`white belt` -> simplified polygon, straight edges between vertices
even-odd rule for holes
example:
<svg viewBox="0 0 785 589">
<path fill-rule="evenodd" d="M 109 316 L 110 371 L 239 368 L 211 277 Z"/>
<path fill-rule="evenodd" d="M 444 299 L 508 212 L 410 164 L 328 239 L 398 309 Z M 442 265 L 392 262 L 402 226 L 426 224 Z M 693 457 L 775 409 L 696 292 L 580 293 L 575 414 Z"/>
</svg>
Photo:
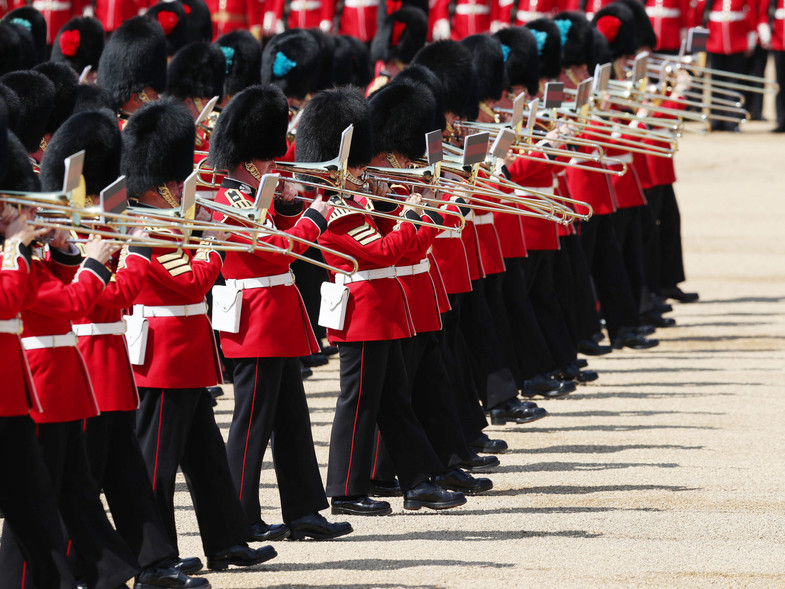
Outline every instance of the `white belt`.
<svg viewBox="0 0 785 589">
<path fill-rule="evenodd" d="M 429 271 L 430 267 L 430 262 L 428 257 L 416 264 L 407 266 L 395 266 L 397 276 L 412 276 L 424 273 Z"/>
<path fill-rule="evenodd" d="M 490 13 L 490 7 L 486 5 L 472 4 L 460 4 L 456 6 L 455 13 L 461 15 L 484 15 Z"/>
<path fill-rule="evenodd" d="M 367 281 L 390 278 L 396 277 L 396 269 L 393 265 L 392 267 L 359 271 L 354 274 L 348 276 L 341 274 L 336 275 L 336 283 L 341 283 L 346 284 L 354 282 Z"/>
<path fill-rule="evenodd" d="M 494 216 L 492 212 L 487 213 L 480 215 L 476 215 L 473 221 L 475 225 L 493 224 L 494 220 Z"/>
<path fill-rule="evenodd" d="M 74 332 L 70 332 L 60 335 L 31 336 L 22 338 L 22 343 L 25 350 L 31 350 L 62 347 L 72 347 L 76 346 L 77 340 L 76 336 Z"/>
<path fill-rule="evenodd" d="M 650 6 L 645 9 L 646 13 L 649 17 L 656 18 L 677 18 L 681 16 L 681 10 L 677 8 L 667 8 L 659 6 Z"/>
<path fill-rule="evenodd" d="M 71 10 L 72 6 L 71 2 L 48 0 L 33 0 L 32 7 L 39 11 L 60 11 Z"/>
<path fill-rule="evenodd" d="M 252 289 L 272 287 L 282 285 L 289 286 L 295 284 L 295 278 L 293 272 L 289 272 L 277 275 L 242 279 L 226 279 L 226 285 L 230 287 L 242 289 Z"/>
<path fill-rule="evenodd" d="M 448 230 L 445 230 L 437 234 L 435 238 L 461 238 L 461 231 L 452 229 Z"/>
<path fill-rule="evenodd" d="M 627 164 L 631 164 L 633 161 L 633 153 L 624 153 L 624 154 L 613 156 L 608 156 L 612 159 Z M 616 162 L 611 162 L 610 165 L 618 165 L 614 163 Z"/>
<path fill-rule="evenodd" d="M 290 6 L 290 10 L 296 12 L 305 11 L 309 11 L 318 10 L 321 6 L 321 2 L 318 0 L 293 0 Z"/>
<path fill-rule="evenodd" d="M 782 20 L 785 19 L 785 8 L 779 8 L 775 10 L 774 14 L 774 18 L 778 20 Z"/>
<path fill-rule="evenodd" d="M 713 22 L 734 22 L 746 20 L 747 16 L 747 11 L 711 11 L 709 15 L 709 20 Z"/>
<path fill-rule="evenodd" d="M 553 185 L 549 186 L 537 187 L 522 187 L 514 191 L 517 196 L 522 196 L 531 195 L 533 192 L 538 193 L 542 193 L 550 195 L 555 195 L 555 190 Z"/>
<path fill-rule="evenodd" d="M 534 11 L 518 10 L 516 14 L 516 18 L 520 21 L 529 22 L 538 18 L 545 16 L 545 12 Z"/>
<path fill-rule="evenodd" d="M 73 324 L 73 332 L 79 337 L 86 336 L 115 335 L 122 335 L 126 333 L 127 327 L 125 321 L 118 321 L 120 322 L 103 323 Z"/>
<path fill-rule="evenodd" d="M 379 5 L 379 0 L 344 0 L 344 7 L 356 8 L 375 7 Z"/>
<path fill-rule="evenodd" d="M 0 333 L 13 334 L 20 335 L 22 332 L 23 325 L 21 320 L 17 318 L 18 319 L 0 320 Z"/>
<path fill-rule="evenodd" d="M 134 315 L 140 315 L 144 317 L 184 317 L 207 314 L 206 302 L 196 303 L 197 304 L 164 306 L 156 306 L 134 305 Z"/>
</svg>

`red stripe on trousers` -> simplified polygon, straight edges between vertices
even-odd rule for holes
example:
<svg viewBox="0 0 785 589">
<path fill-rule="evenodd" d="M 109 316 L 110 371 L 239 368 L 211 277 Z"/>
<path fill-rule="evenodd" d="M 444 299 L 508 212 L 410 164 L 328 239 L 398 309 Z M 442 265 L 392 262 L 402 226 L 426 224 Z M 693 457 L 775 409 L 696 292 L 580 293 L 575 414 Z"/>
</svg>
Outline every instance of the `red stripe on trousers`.
<svg viewBox="0 0 785 589">
<path fill-rule="evenodd" d="M 352 464 L 355 436 L 359 412 L 359 408 L 361 400 L 363 380 L 364 350 L 365 346 L 365 342 L 363 342 L 361 354 L 361 359 L 360 380 L 356 412 L 353 426 L 352 441 L 350 451 L 349 463 L 347 471 L 347 475 L 345 487 L 345 495 L 348 495 L 348 488 Z"/>
</svg>

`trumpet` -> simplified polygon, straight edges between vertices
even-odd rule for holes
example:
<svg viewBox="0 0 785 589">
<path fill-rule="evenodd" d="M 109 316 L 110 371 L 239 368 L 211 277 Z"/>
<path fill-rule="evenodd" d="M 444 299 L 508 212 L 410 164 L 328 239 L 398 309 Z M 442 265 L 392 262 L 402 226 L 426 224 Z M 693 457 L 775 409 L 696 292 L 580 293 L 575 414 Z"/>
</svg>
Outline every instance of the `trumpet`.
<svg viewBox="0 0 785 589">
<path fill-rule="evenodd" d="M 695 76 L 709 76 L 707 82 L 713 87 L 729 89 L 744 93 L 748 92 L 763 93 L 776 93 L 779 89 L 778 81 L 750 75 L 731 72 L 705 67 L 705 57 L 688 55 L 682 56 L 676 56 L 653 53 L 650 57 L 651 63 L 671 70 L 678 69 L 683 69 Z M 730 80 L 737 80 L 734 82 L 715 79 L 718 76 Z"/>
</svg>

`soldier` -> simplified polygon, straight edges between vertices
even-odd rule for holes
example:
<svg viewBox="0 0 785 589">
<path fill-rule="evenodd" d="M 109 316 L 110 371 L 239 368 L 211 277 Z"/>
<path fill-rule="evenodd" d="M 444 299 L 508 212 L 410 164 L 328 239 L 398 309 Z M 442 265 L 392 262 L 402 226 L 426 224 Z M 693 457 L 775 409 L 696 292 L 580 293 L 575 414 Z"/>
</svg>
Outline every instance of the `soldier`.
<svg viewBox="0 0 785 589">
<path fill-rule="evenodd" d="M 221 268 L 223 256 L 210 247 L 210 239 L 223 237 L 222 233 L 204 233 L 204 247 L 194 254 L 187 250 L 163 247 L 154 247 L 148 279 L 135 301 L 134 310 L 137 325 L 146 324 L 149 330 L 148 345 L 139 364 L 133 366 L 140 397 L 140 407 L 137 413 L 137 433 L 158 504 L 170 540 L 176 547 L 177 539 L 174 515 L 175 480 L 178 467 L 182 468 L 194 502 L 208 568 L 221 571 L 230 565 L 249 566 L 268 560 L 277 554 L 270 546 L 252 550 L 245 542 L 252 536 L 250 526 L 237 499 L 226 459 L 226 451 L 212 411 L 212 399 L 205 388 L 220 382 L 221 373 L 211 327 L 206 315 L 204 295 L 214 282 Z M 184 179 L 192 172 L 195 131 L 192 116 L 184 105 L 168 101 L 158 101 L 141 109 L 131 117 L 123 132 L 123 153 L 120 170 L 127 177 L 129 197 L 151 210 L 178 207 Z"/>
<path fill-rule="evenodd" d="M 412 6 L 407 6 L 385 17 L 371 44 L 371 59 L 374 64 L 375 77 L 366 90 L 366 95 L 370 95 L 375 90 L 379 89 L 410 63 L 418 51 L 425 45 L 427 34 L 427 16 L 419 8 Z"/>
<path fill-rule="evenodd" d="M 264 0 L 208 0 L 207 4 L 212 22 L 213 32 L 213 38 L 217 38 L 237 30 L 246 30 L 252 33 L 257 39 L 261 39 L 265 4 Z"/>
<path fill-rule="evenodd" d="M 676 54 L 679 50 L 689 24 L 688 19 L 690 0 L 646 0 L 644 4 L 646 12 L 650 20 L 656 36 L 656 47 L 651 47 L 661 53 Z"/>
<path fill-rule="evenodd" d="M 258 250 L 253 253 L 228 252 L 222 273 L 229 287 L 242 291 L 242 306 L 238 333 L 222 332 L 221 343 L 225 355 L 233 359 L 235 404 L 227 446 L 230 467 L 240 500 L 252 525 L 254 539 L 261 541 L 280 539 L 284 537 L 330 539 L 350 533 L 352 529 L 348 523 L 330 523 L 317 512 L 328 506 L 315 455 L 308 408 L 297 358 L 319 350 L 301 297 L 289 267 L 291 257 Z M 216 202 L 240 209 L 250 206 L 262 175 L 269 171 L 275 158 L 285 154 L 288 110 L 285 96 L 279 88 L 256 86 L 239 93 L 219 118 L 211 143 L 210 160 L 215 167 L 229 171 L 216 198 Z M 268 213 L 265 225 L 302 239 L 294 245 L 294 253 L 302 254 L 326 227 L 326 205 L 318 197 L 304 213 L 300 202 L 278 201 Z M 261 518 L 258 490 L 264 454 L 272 436 L 274 461 L 285 525 L 268 525 Z M 259 237 L 261 243 L 285 247 L 288 241 L 282 234 Z"/>
<path fill-rule="evenodd" d="M 366 213 L 365 204 L 336 194 L 330 202 L 334 205 L 320 243 L 358 258 L 360 272 L 347 278 L 336 278 L 336 282 L 348 284 L 349 296 L 345 322 L 341 328 L 328 330 L 329 341 L 338 343 L 341 363 L 341 389 L 331 435 L 326 495 L 332 496 L 332 510 L 334 514 L 383 515 L 392 512 L 389 503 L 368 498 L 374 430 L 377 423 L 392 457 L 404 494 L 404 507 L 408 509 L 444 509 L 464 504 L 464 495 L 443 490 L 427 480 L 444 470 L 411 408 L 399 340 L 413 334 L 406 298 L 391 266 L 399 260 L 416 236 L 417 228 L 411 221 L 421 220 L 417 208 L 419 197 L 411 197 L 404 208 L 400 227 L 383 235 L 372 216 Z M 358 178 L 373 156 L 372 141 L 367 105 L 360 90 L 336 89 L 319 93 L 306 107 L 298 133 L 297 160 L 305 162 L 324 161 L 336 156 L 342 130 L 354 123 L 354 134 L 348 163 L 346 186 L 354 190 L 362 189 L 364 182 Z M 348 262 L 325 253 L 325 261 L 337 267 L 348 267 Z M 379 186 L 379 192 L 386 193 L 386 186 Z"/>
<path fill-rule="evenodd" d="M 85 83 L 94 84 L 96 80 L 99 60 L 105 44 L 105 32 L 99 20 L 91 17 L 78 17 L 67 22 L 58 32 L 53 45 L 51 60 L 57 62 L 63 62 L 69 65 L 80 76 L 88 65 L 90 69 L 85 78 Z"/>
<path fill-rule="evenodd" d="M 771 51 L 774 57 L 775 74 L 779 87 L 775 98 L 776 118 L 776 125 L 772 132 L 777 133 L 785 133 L 785 4 L 779 0 L 771 11 L 771 3 L 760 1 L 759 8 L 757 30 L 760 38 L 762 47 Z"/>
<path fill-rule="evenodd" d="M 262 52 L 259 43 L 248 31 L 238 30 L 225 34 L 214 43 L 223 51 L 226 64 L 223 93 L 223 98 L 216 107 L 219 109 L 226 105 L 232 97 L 247 87 L 261 83 L 261 72 Z"/>
</svg>

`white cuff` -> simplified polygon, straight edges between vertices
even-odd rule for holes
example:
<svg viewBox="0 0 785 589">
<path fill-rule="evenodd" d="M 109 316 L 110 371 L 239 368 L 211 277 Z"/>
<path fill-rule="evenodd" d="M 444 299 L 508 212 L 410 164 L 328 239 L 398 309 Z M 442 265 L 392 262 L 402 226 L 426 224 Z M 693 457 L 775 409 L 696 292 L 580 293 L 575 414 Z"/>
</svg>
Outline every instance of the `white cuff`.
<svg viewBox="0 0 785 589">
<path fill-rule="evenodd" d="M 432 32 L 432 36 L 434 41 L 449 39 L 451 36 L 450 25 L 448 19 L 440 19 L 434 23 Z"/>
<path fill-rule="evenodd" d="M 771 42 L 772 35 L 771 33 L 771 29 L 768 23 L 760 23 L 757 27 L 757 32 L 762 46 L 768 46 Z"/>
</svg>

